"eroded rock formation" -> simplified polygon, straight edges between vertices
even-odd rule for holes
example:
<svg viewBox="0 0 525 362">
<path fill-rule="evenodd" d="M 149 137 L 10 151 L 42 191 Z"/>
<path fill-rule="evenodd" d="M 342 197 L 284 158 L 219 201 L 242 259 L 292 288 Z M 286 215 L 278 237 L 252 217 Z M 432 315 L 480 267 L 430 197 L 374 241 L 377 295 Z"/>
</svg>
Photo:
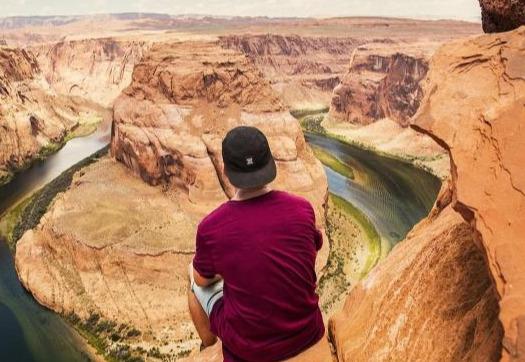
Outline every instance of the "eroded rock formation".
<svg viewBox="0 0 525 362">
<path fill-rule="evenodd" d="M 66 135 L 92 114 L 94 109 L 81 100 L 60 96 L 51 90 L 42 75 L 40 67 L 35 56 L 30 51 L 0 47 L 0 185 L 4 182 L 8 181 L 15 171 L 25 166 L 36 158 L 55 148 L 62 142 Z"/>
<path fill-rule="evenodd" d="M 503 360 L 522 361 L 525 357 L 524 350 L 525 272 L 524 268 L 525 246 L 523 242 L 525 204 L 523 163 L 525 114 L 525 27 L 506 34 L 486 36 L 446 44 L 434 55 L 425 85 L 426 95 L 418 112 L 413 119 L 413 126 L 430 135 L 450 152 L 453 173 L 450 184 L 445 186 L 430 216 L 419 224 L 365 280 L 352 291 L 343 310 L 331 319 L 330 330 L 340 361 L 376 360 L 397 360 L 456 361 L 461 360 L 494 361 L 502 354 Z"/>
<path fill-rule="evenodd" d="M 229 50 L 225 50 L 211 43 L 165 44 L 153 47 L 144 60 L 137 65 L 133 74 L 133 82 L 115 103 L 112 148 L 113 154 L 151 184 L 166 183 L 179 186 L 186 190 L 192 202 L 213 204 L 225 200 L 233 191 L 222 171 L 221 156 L 221 141 L 227 131 L 235 125 L 252 125 L 261 128 L 267 135 L 278 165 L 277 185 L 308 197 L 318 208 L 318 216 L 322 220 L 322 207 L 326 193 L 326 180 L 321 167 L 307 146 L 298 123 L 288 113 L 277 96 L 251 62 L 242 54 Z"/>
<path fill-rule="evenodd" d="M 35 229 L 24 234 L 17 246 L 16 265 L 21 281 L 40 303 L 62 314 L 74 313 L 84 320 L 95 314 L 105 320 L 128 324 L 142 332 L 140 339 L 124 340 L 135 348 L 159 348 L 160 353 L 171 358 L 197 348 L 199 343 L 186 309 L 187 267 L 193 256 L 197 223 L 207 213 L 231 196 L 233 191 L 222 171 L 221 156 L 221 141 L 228 129 L 240 124 L 257 126 L 267 134 L 278 168 L 276 186 L 305 196 L 314 204 L 320 228 L 324 226 L 324 207 L 327 195 L 327 180 L 321 165 L 307 145 L 297 121 L 285 111 L 280 100 L 249 59 L 244 55 L 207 42 L 155 44 L 135 68 L 132 82 L 115 102 L 112 144 L 112 153 L 119 162 L 106 158 L 77 173 L 69 190 L 58 197 Z M 318 270 L 326 262 L 328 242 L 318 259 Z"/>
<path fill-rule="evenodd" d="M 428 59 L 431 53 L 422 46 L 413 45 L 401 48 L 393 45 L 383 46 L 366 45 L 356 49 L 351 59 L 349 71 L 342 80 L 341 84 L 335 88 L 331 102 L 330 117 L 359 125 L 365 125 L 382 118 L 389 118 L 406 127 L 409 118 L 414 115 L 418 108 L 423 95 L 420 83 L 428 71 Z"/>
<path fill-rule="evenodd" d="M 523 131 L 525 127 L 525 26 L 515 31 L 503 34 L 479 37 L 469 41 L 453 43 L 444 47 L 433 59 L 427 87 L 428 96 L 415 120 L 416 127 L 423 129 L 449 148 L 453 163 L 455 187 L 454 207 L 479 233 L 479 242 L 485 248 L 492 274 L 499 294 L 501 311 L 500 316 L 506 334 L 503 342 L 505 359 L 525 360 L 525 252 L 523 215 L 525 211 L 525 173 L 523 168 L 525 145 Z M 452 106 L 455 112 L 449 112 Z"/>
<path fill-rule="evenodd" d="M 247 34 L 239 35 L 220 36 L 219 44 L 225 48 L 237 50 L 247 55 L 258 67 L 271 82 L 272 86 L 284 101 L 286 105 L 292 108 L 309 108 L 329 103 L 331 91 L 337 86 L 347 70 L 349 60 L 354 48 L 364 41 L 346 37 L 319 37 L 292 35 L 270 34 Z"/>
<path fill-rule="evenodd" d="M 111 106 L 115 99 L 130 82 L 134 65 L 140 60 L 145 50 L 150 46 L 149 42 L 134 40 L 122 40 L 111 38 L 91 39 L 64 41 L 32 47 L 36 55 L 44 76 L 56 92 L 62 94 L 79 96 L 105 106 Z"/>
<path fill-rule="evenodd" d="M 515 29 L 520 26 L 525 24 L 525 0 L 479 0 L 482 12 L 482 18 L 483 30 L 488 33 L 509 31 Z"/>
</svg>

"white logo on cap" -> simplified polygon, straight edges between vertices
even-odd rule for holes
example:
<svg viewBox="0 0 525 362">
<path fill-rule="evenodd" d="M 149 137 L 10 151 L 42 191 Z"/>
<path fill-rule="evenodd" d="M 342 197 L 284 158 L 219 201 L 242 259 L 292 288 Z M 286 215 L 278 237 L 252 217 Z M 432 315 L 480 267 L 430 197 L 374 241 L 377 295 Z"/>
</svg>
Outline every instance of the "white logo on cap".
<svg viewBox="0 0 525 362">
<path fill-rule="evenodd" d="M 250 158 L 246 158 L 246 164 L 249 166 L 254 164 L 253 157 L 248 157 Z"/>
</svg>

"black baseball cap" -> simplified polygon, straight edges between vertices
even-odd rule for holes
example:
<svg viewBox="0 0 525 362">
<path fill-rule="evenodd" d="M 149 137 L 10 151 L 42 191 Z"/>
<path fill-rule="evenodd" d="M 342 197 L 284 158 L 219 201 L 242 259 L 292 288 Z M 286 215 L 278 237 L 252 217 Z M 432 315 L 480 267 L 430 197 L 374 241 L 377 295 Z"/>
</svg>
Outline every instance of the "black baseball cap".
<svg viewBox="0 0 525 362">
<path fill-rule="evenodd" d="M 258 129 L 254 127 L 240 126 L 229 131 L 223 140 L 222 145 L 222 154 L 225 172 L 228 178 L 233 185 L 239 188 L 257 188 L 269 183 L 275 179 L 276 175 L 276 165 L 269 146 L 266 136 Z"/>
</svg>

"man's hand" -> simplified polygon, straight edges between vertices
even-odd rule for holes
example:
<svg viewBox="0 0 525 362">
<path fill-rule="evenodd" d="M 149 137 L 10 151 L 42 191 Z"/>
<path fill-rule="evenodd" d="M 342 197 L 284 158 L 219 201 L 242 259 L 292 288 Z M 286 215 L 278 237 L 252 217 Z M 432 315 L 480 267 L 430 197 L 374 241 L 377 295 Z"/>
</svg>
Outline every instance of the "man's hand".
<svg viewBox="0 0 525 362">
<path fill-rule="evenodd" d="M 222 279 L 220 275 L 216 275 L 212 278 L 206 278 L 200 275 L 198 271 L 193 268 L 193 275 L 195 283 L 196 284 L 200 287 L 206 287 Z"/>
</svg>

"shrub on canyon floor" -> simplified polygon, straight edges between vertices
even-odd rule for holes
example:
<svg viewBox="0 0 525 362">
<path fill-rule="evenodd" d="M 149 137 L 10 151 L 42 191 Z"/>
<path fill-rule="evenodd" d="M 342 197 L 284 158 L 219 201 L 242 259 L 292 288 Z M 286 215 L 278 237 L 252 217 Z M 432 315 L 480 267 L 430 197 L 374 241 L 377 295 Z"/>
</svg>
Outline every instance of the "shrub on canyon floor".
<svg viewBox="0 0 525 362">
<path fill-rule="evenodd" d="M 100 314 L 95 312 L 91 312 L 88 318 L 83 321 L 76 313 L 72 312 L 65 315 L 65 319 L 72 325 L 87 339 L 88 343 L 92 346 L 110 362 L 144 362 L 144 355 L 148 354 L 141 346 L 134 348 L 125 343 L 126 339 L 140 336 L 142 333 L 137 329 L 124 324 L 119 325 L 115 322 L 102 318 Z"/>
</svg>

